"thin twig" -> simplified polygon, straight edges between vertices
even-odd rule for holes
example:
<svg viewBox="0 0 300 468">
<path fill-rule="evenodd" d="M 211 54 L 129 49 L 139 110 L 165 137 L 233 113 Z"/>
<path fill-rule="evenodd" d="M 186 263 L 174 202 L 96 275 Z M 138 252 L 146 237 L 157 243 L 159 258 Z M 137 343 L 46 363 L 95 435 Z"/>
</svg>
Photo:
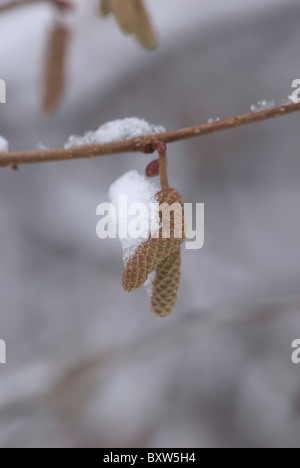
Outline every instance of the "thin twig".
<svg viewBox="0 0 300 468">
<path fill-rule="evenodd" d="M 200 125 L 148 136 L 143 136 L 123 141 L 118 141 L 111 143 L 90 145 L 73 148 L 67 148 L 48 150 L 25 151 L 6 153 L 0 153 L 0 167 L 4 167 L 31 163 L 60 161 L 95 157 L 115 154 L 135 152 L 145 152 L 147 153 L 155 151 L 155 142 L 160 141 L 167 143 L 171 143 L 213 133 L 279 117 L 300 111 L 300 103 L 296 104 L 292 103 L 254 113 L 250 113 L 229 118 L 208 124 L 204 124 Z"/>
<path fill-rule="evenodd" d="M 159 158 L 159 168 L 160 180 L 161 188 L 164 189 L 168 189 L 169 187 L 167 168 L 168 164 L 167 155 L 167 148 L 165 143 L 161 142 L 157 142 L 155 145 L 157 152 L 158 150 Z"/>
<path fill-rule="evenodd" d="M 26 6 L 27 5 L 36 3 L 40 3 L 48 1 L 52 2 L 51 1 L 53 0 L 24 0 L 20 1 L 14 0 L 10 2 L 0 6 L 0 13 L 14 9 L 16 7 Z"/>
</svg>

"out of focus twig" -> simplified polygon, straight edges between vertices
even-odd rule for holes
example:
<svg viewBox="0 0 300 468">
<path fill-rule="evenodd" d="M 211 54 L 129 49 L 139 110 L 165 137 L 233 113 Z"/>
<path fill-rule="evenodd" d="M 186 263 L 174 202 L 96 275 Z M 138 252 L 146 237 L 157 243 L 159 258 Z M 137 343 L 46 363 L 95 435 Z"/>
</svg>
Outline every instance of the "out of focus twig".
<svg viewBox="0 0 300 468">
<path fill-rule="evenodd" d="M 170 143 L 206 135 L 222 131 L 287 115 L 295 112 L 300 111 L 300 104 L 291 103 L 258 112 L 241 115 L 214 122 L 153 135 L 149 135 L 122 141 L 118 141 L 110 143 L 89 145 L 72 148 L 66 148 L 50 150 L 45 150 L 25 151 L 6 153 L 0 153 L 0 167 L 15 166 L 32 163 L 61 161 L 96 157 L 101 156 L 134 152 L 154 152 L 155 148 L 155 144 L 158 140 L 166 143 Z"/>
<path fill-rule="evenodd" d="M 122 31 L 126 34 L 134 34 L 142 46 L 147 49 L 154 49 L 158 44 L 158 40 L 156 32 L 151 20 L 148 10 L 145 5 L 143 0 L 100 0 L 100 13 L 105 17 L 112 13 L 113 13 Z"/>
<path fill-rule="evenodd" d="M 44 75 L 44 93 L 42 107 L 45 112 L 51 112 L 58 106 L 65 87 L 66 62 L 68 45 L 69 44 L 70 32 L 67 26 L 59 22 L 58 21 L 50 32 L 47 47 L 47 54 Z"/>
<path fill-rule="evenodd" d="M 6 3 L 2 5 L 0 5 L 0 13 L 8 11 L 13 9 L 17 7 L 21 7 L 33 4 L 44 3 L 54 4 L 56 7 L 62 10 L 68 10 L 72 8 L 72 3 L 69 2 L 69 0 L 11 0 Z"/>
<path fill-rule="evenodd" d="M 11 10 L 17 7 L 20 7 L 36 3 L 43 3 L 47 2 L 51 3 L 53 0 L 12 0 L 2 5 L 0 5 L 0 13 L 3 12 Z"/>
</svg>

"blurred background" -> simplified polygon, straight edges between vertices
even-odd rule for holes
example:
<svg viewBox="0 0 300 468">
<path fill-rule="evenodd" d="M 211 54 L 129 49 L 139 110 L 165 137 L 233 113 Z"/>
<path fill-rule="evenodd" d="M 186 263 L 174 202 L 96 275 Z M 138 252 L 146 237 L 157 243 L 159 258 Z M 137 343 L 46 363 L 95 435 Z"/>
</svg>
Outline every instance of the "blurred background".
<svg viewBox="0 0 300 468">
<path fill-rule="evenodd" d="M 300 447 L 300 367 L 291 363 L 291 341 L 300 338 L 300 231 L 299 204 L 300 198 L 299 115 L 294 115 L 169 146 L 169 179 L 187 202 L 205 203 L 205 246 L 201 251 L 183 250 L 182 283 L 178 303 L 171 318 L 160 320 L 151 315 L 148 298 L 143 290 L 128 294 L 122 290 L 121 275 L 123 270 L 121 244 L 114 240 L 100 241 L 96 236 L 96 206 L 107 199 L 109 185 L 129 169 L 143 172 L 151 157 L 137 154 L 76 161 L 22 166 L 18 172 L 0 169 L 0 338 L 7 342 L 7 365 L 0 365 L 0 446 L 4 448 L 25 447 L 204 447 Z M 150 0 L 146 2 L 160 36 L 160 47 L 151 53 L 142 49 L 133 38 L 123 36 L 113 18 L 105 20 L 95 15 L 95 2 L 78 0 L 70 21 L 73 33 L 68 63 L 68 86 L 59 110 L 51 117 L 40 112 L 46 38 L 56 14 L 46 1 L 0 14 L 0 77 L 7 83 L 7 104 L 0 104 L 0 134 L 8 139 L 12 150 L 34 149 L 41 144 L 53 148 L 62 146 L 71 134 L 82 134 L 111 119 L 136 116 L 172 129 L 248 112 L 259 99 L 274 100 L 279 104 L 291 94 L 291 82 L 299 77 L 300 52 L 299 1 L 295 0 Z"/>
</svg>

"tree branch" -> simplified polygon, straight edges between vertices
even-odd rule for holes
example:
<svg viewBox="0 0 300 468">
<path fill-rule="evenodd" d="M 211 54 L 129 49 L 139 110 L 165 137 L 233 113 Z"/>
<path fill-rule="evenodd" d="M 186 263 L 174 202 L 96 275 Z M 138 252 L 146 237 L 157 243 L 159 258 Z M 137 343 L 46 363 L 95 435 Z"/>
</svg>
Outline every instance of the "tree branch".
<svg viewBox="0 0 300 468">
<path fill-rule="evenodd" d="M 0 167 L 15 166 L 25 164 L 43 162 L 49 162 L 87 158 L 123 153 L 138 152 L 151 153 L 155 151 L 155 142 L 160 141 L 167 143 L 171 143 L 187 139 L 206 135 L 229 129 L 267 120 L 290 114 L 295 112 L 300 111 L 300 104 L 291 103 L 254 113 L 250 113 L 229 118 L 208 124 L 204 124 L 200 125 L 148 136 L 143 136 L 127 140 L 104 144 L 97 144 L 65 149 L 26 151 L 6 153 L 0 153 Z"/>
<path fill-rule="evenodd" d="M 26 6 L 27 5 L 36 3 L 40 3 L 48 1 L 50 0 L 24 0 L 22 1 L 12 0 L 12 1 L 0 6 L 0 13 L 14 9 L 16 7 Z"/>
</svg>

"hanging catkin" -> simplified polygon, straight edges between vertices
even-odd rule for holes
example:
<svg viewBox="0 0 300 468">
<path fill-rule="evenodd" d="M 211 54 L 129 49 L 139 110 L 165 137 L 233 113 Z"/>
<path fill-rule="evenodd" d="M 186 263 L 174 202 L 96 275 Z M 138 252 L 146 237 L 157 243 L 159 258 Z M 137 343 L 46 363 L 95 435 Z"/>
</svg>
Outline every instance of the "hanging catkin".
<svg viewBox="0 0 300 468">
<path fill-rule="evenodd" d="M 118 22 L 121 28 L 125 34 L 130 34 L 134 32 L 136 27 L 137 20 L 137 16 L 135 8 L 132 0 L 110 0 L 110 6 L 115 15 Z"/>
<path fill-rule="evenodd" d="M 151 20 L 148 12 L 144 4 L 143 0 L 132 0 L 135 6 L 135 8 L 137 19 L 136 27 L 135 32 L 137 38 L 141 45 L 149 49 L 153 49 L 157 46 L 158 42 L 156 31 L 155 31 Z"/>
<path fill-rule="evenodd" d="M 151 309 L 154 314 L 160 317 L 165 317 L 170 315 L 177 300 L 180 283 L 181 273 L 181 251 L 180 247 L 174 250 L 174 252 L 158 265 L 152 287 Z"/>
<path fill-rule="evenodd" d="M 156 196 L 159 205 L 166 204 L 170 206 L 174 204 L 175 212 L 170 215 L 170 226 L 162 226 L 159 231 L 159 236 L 151 235 L 148 240 L 139 246 L 136 251 L 128 261 L 125 268 L 122 279 L 123 288 L 127 291 L 131 291 L 140 287 L 146 282 L 150 273 L 154 271 L 158 266 L 176 250 L 180 247 L 184 240 L 184 218 L 183 207 L 180 194 L 174 188 L 168 188 L 160 191 Z M 165 227 L 169 231 L 167 238 L 162 237 Z M 163 221 L 161 211 L 160 213 L 161 221 Z"/>
<path fill-rule="evenodd" d="M 108 16 L 111 12 L 112 11 L 111 9 L 110 0 L 100 0 L 100 11 L 103 17 L 104 17 Z"/>
<path fill-rule="evenodd" d="M 68 46 L 70 34 L 68 27 L 58 21 L 50 32 L 47 45 L 46 62 L 44 74 L 44 87 L 42 107 L 44 111 L 49 112 L 53 111 L 59 103 L 65 87 L 65 70 Z"/>
</svg>

